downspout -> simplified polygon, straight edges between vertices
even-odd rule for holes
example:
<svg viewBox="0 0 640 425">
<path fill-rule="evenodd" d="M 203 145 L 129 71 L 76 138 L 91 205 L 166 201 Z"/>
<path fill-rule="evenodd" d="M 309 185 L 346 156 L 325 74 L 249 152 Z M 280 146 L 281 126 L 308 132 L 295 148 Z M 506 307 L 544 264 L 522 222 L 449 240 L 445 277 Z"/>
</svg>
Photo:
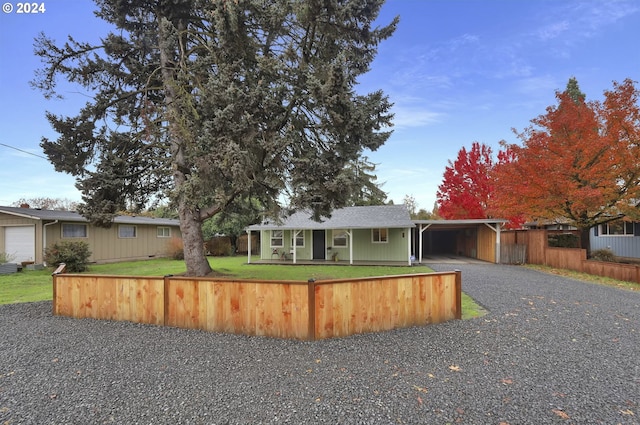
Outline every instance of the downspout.
<svg viewBox="0 0 640 425">
<path fill-rule="evenodd" d="M 45 253 L 47 247 L 46 242 L 46 235 L 47 231 L 46 227 L 52 225 L 53 225 L 58 223 L 58 220 L 54 220 L 53 222 L 47 223 L 43 225 L 43 237 L 42 235 L 43 240 L 43 244 L 42 248 L 43 252 L 43 265 L 46 266 L 47 266 L 46 262 L 44 258 L 44 251 Z"/>
</svg>

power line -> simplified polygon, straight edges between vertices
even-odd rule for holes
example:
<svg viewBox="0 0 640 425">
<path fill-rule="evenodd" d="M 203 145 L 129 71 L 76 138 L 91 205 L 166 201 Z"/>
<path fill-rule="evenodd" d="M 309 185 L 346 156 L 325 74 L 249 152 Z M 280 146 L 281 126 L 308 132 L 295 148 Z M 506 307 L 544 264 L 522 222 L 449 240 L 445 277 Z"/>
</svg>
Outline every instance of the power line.
<svg viewBox="0 0 640 425">
<path fill-rule="evenodd" d="M 48 158 L 44 157 L 44 156 L 27 151 L 19 148 L 2 143 L 0 143 L 0 145 L 19 151 L 23 153 L 38 157 L 43 159 L 48 160 Z"/>
</svg>

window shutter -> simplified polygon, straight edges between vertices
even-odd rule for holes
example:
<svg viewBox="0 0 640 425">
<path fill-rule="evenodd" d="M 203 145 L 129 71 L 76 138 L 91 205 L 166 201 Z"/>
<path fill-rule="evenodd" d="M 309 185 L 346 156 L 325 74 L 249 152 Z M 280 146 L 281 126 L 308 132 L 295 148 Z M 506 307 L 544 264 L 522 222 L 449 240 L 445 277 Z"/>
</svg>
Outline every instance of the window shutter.
<svg viewBox="0 0 640 425">
<path fill-rule="evenodd" d="M 599 229 L 599 225 L 595 225 L 597 226 L 594 226 L 594 236 L 598 236 Z"/>
<path fill-rule="evenodd" d="M 640 236 L 640 222 L 634 222 L 634 236 Z"/>
</svg>

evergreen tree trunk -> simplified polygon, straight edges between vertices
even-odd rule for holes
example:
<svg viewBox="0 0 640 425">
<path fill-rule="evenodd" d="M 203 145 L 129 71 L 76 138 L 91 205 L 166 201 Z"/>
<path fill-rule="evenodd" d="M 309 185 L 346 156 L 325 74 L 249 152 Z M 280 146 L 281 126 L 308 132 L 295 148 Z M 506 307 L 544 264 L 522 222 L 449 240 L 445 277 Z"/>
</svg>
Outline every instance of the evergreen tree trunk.
<svg viewBox="0 0 640 425">
<path fill-rule="evenodd" d="M 191 168 L 185 157 L 184 147 L 188 142 L 190 135 L 189 129 L 184 128 L 184 121 L 180 120 L 183 115 L 180 110 L 180 100 L 177 87 L 176 74 L 176 69 L 179 65 L 174 62 L 177 46 L 172 45 L 171 40 L 175 40 L 171 36 L 172 25 L 166 19 L 160 22 L 160 60 L 162 77 L 165 94 L 165 104 L 168 120 L 170 144 L 170 148 L 172 155 L 173 175 L 181 229 L 186 269 L 186 274 L 190 276 L 205 276 L 212 271 L 206 256 L 202 231 L 202 218 L 199 210 L 184 193 L 184 188 Z M 177 28 L 179 35 L 186 28 Z"/>
<path fill-rule="evenodd" d="M 206 256 L 204 240 L 202 232 L 202 224 L 199 211 L 194 211 L 189 207 L 188 202 L 180 201 L 179 209 L 180 223 L 184 248 L 184 258 L 186 266 L 186 274 L 190 276 L 207 276 L 212 270 Z"/>
</svg>

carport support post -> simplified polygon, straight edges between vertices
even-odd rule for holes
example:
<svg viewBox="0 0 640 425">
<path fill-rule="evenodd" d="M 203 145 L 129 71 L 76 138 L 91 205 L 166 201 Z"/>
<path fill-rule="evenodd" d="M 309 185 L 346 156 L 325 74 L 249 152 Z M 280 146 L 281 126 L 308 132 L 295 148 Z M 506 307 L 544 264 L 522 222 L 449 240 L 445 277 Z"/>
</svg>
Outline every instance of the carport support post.
<svg viewBox="0 0 640 425">
<path fill-rule="evenodd" d="M 461 296 L 462 292 L 461 288 L 462 284 L 461 270 L 456 269 L 455 272 L 456 277 L 455 278 L 455 286 L 456 308 L 455 319 L 461 320 L 462 316 L 462 301 Z"/>
<path fill-rule="evenodd" d="M 498 264 L 500 263 L 500 248 L 501 242 L 500 244 L 501 234 L 501 224 L 498 222 L 495 223 L 495 228 L 489 224 L 488 223 L 484 223 L 485 225 L 496 233 L 495 255 L 495 263 Z"/>
<path fill-rule="evenodd" d="M 423 255 L 423 234 L 431 225 L 432 224 L 428 224 L 423 229 L 422 224 L 420 224 L 419 233 L 419 263 L 422 263 Z"/>
</svg>

